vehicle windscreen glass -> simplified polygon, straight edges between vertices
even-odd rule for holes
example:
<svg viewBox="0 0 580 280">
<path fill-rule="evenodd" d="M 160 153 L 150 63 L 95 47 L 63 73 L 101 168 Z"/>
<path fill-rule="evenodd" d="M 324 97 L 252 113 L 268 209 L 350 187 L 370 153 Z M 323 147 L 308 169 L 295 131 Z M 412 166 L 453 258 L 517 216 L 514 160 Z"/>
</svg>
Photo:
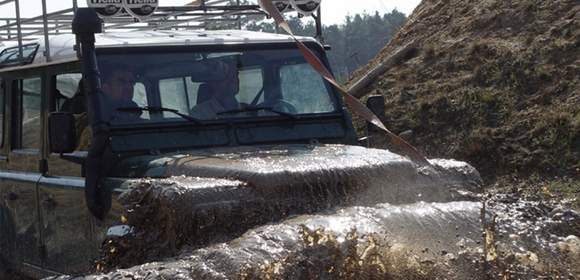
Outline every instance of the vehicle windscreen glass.
<svg viewBox="0 0 580 280">
<path fill-rule="evenodd" d="M 301 115 L 334 113 L 337 109 L 337 102 L 331 87 L 306 61 L 298 49 L 279 49 L 277 50 L 257 50 L 234 52 L 191 52 L 116 54 L 101 54 L 98 59 L 101 74 L 102 90 L 100 97 L 99 109 L 111 124 L 204 121 L 242 118 L 279 117 L 293 117 Z"/>
</svg>

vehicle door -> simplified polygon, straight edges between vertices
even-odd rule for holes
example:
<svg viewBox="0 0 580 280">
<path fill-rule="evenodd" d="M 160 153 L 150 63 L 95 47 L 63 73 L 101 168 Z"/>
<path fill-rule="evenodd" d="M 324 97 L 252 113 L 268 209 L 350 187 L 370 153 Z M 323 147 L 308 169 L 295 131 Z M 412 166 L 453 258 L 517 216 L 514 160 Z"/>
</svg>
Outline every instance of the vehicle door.
<svg viewBox="0 0 580 280">
<path fill-rule="evenodd" d="M 40 75 L 29 74 L 23 77 L 6 79 L 4 83 L 2 100 L 4 104 L 2 149 L 3 154 L 0 158 L 0 212 L 0 222 L 2 246 L 2 256 L 22 270 L 38 271 L 41 265 L 41 233 L 39 229 L 38 200 L 37 183 L 40 179 L 39 162 L 40 158 L 41 126 L 40 112 L 41 108 L 41 79 Z"/>
<path fill-rule="evenodd" d="M 39 184 L 39 208 L 42 220 L 41 227 L 46 255 L 44 261 L 44 267 L 49 270 L 69 274 L 81 273 L 89 270 L 98 254 L 99 245 L 93 241 L 93 224 L 91 216 L 85 205 L 84 192 L 85 181 L 83 176 L 82 163 L 86 154 L 85 148 L 78 149 L 72 153 L 61 155 L 50 152 L 48 140 L 48 124 L 45 130 L 46 139 L 43 154 L 46 161 L 46 172 L 41 178 Z M 80 87 L 81 73 L 68 71 L 65 66 L 60 67 L 47 70 L 46 78 L 47 106 L 46 114 L 48 119 L 49 112 L 62 111 L 73 113 L 76 117 L 78 129 L 83 130 L 87 125 L 85 97 Z M 76 137 L 81 138 L 79 132 Z"/>
<path fill-rule="evenodd" d="M 85 186 L 84 161 L 90 141 L 90 131 L 87 131 L 88 121 L 86 111 L 85 93 L 81 84 L 81 75 L 75 65 L 63 66 L 47 71 L 48 112 L 69 112 L 75 116 L 77 133 L 77 149 L 72 153 L 62 155 L 50 152 L 47 139 L 44 154 L 47 164 L 46 174 L 40 179 L 39 188 L 40 209 L 42 220 L 41 225 L 46 253 L 45 268 L 57 272 L 69 274 L 77 274 L 86 272 L 93 268 L 102 242 L 110 225 L 119 220 L 121 206 L 114 198 L 109 217 L 103 221 L 99 221 L 90 214 L 86 205 L 84 190 Z M 135 87 L 136 96 L 142 96 L 142 87 Z M 48 129 L 45 133 L 48 140 Z"/>
</svg>

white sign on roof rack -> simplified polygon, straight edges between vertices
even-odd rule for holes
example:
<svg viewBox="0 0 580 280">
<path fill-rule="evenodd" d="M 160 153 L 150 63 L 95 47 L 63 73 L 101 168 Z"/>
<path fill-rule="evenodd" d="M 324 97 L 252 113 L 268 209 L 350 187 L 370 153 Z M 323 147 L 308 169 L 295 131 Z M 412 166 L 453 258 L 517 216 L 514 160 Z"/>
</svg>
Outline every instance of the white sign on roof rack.
<svg viewBox="0 0 580 280">
<path fill-rule="evenodd" d="M 305 16 L 308 16 L 312 14 L 317 10 L 318 10 L 320 6 L 321 0 L 290 0 L 290 2 L 291 6 L 301 14 Z"/>
<path fill-rule="evenodd" d="M 122 10 L 123 6 L 122 0 L 87 0 L 87 6 L 95 9 L 98 14 L 103 17 L 111 17 L 116 15 Z"/>
<path fill-rule="evenodd" d="M 116 15 L 121 12 L 126 13 L 136 18 L 141 20 L 153 14 L 158 6 L 158 0 L 87 0 L 88 7 L 94 8 L 99 15 L 103 17 L 111 17 Z"/>
<path fill-rule="evenodd" d="M 310 16 L 319 9 L 322 0 L 271 0 L 274 5 L 280 13 L 288 12 L 294 10 L 300 14 L 304 16 Z M 262 10 L 266 10 L 263 6 L 262 1 L 257 1 L 262 9 Z M 263 0 L 266 1 L 271 1 L 269 0 Z"/>
<path fill-rule="evenodd" d="M 272 1 L 274 5 L 278 10 L 281 13 L 287 12 L 292 10 L 292 7 L 290 3 L 290 0 L 274 0 Z M 262 10 L 266 10 L 265 9 L 263 6 L 262 1 L 258 1 L 258 3 L 262 9 Z"/>
<path fill-rule="evenodd" d="M 140 19 L 146 18 L 154 13 L 158 6 L 158 0 L 123 0 L 123 6 L 128 13 L 134 17 Z"/>
</svg>

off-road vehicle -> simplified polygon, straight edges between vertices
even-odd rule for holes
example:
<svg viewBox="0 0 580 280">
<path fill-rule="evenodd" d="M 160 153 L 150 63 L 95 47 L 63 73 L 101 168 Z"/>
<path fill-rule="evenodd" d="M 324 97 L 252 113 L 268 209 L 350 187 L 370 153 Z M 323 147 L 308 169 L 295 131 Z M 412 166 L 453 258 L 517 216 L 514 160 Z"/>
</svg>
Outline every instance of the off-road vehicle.
<svg viewBox="0 0 580 280">
<path fill-rule="evenodd" d="M 206 30 L 216 17 L 264 14 L 259 6 L 208 6 L 159 8 L 149 22 L 141 25 L 115 18 L 103 25 L 92 9 L 75 9 L 76 16 L 71 29 L 72 9 L 29 20 L 18 19 L 0 28 L 4 44 L 0 57 L 0 140 L 0 258 L 3 271 L 10 270 L 36 277 L 65 273 L 74 274 L 90 271 L 106 236 L 127 235 L 140 230 L 127 219 L 131 214 L 118 199 L 119 195 L 130 197 L 129 190 L 144 184 L 163 186 L 170 190 L 182 189 L 173 194 L 172 214 L 187 222 L 172 229 L 192 234 L 176 234 L 171 246 L 198 246 L 233 236 L 247 228 L 295 214 L 317 211 L 338 204 L 355 202 L 351 195 L 366 193 L 366 199 L 416 200 L 432 186 L 452 181 L 442 168 L 425 171 L 406 158 L 383 150 L 368 149 L 360 146 L 350 117 L 337 90 L 310 66 L 290 36 L 238 30 Z M 208 113 L 196 108 L 207 102 L 214 102 L 224 88 L 233 90 L 237 104 Z M 301 41 L 328 67 L 324 46 L 316 38 L 300 37 Z M 131 100 L 116 105 L 109 92 L 111 86 L 131 87 Z M 406 193 L 406 181 L 425 188 Z M 34 37 L 28 26 L 39 28 L 44 37 Z M 463 165 L 448 166 L 460 170 L 472 172 Z M 153 225 L 142 219 L 143 229 Z M 188 25 L 193 20 L 207 25 Z M 381 186 L 372 185 L 380 177 Z M 60 34 L 69 29 L 75 34 Z M 113 31 L 102 32 L 102 26 Z M 124 27 L 131 32 L 119 32 Z"/>
</svg>

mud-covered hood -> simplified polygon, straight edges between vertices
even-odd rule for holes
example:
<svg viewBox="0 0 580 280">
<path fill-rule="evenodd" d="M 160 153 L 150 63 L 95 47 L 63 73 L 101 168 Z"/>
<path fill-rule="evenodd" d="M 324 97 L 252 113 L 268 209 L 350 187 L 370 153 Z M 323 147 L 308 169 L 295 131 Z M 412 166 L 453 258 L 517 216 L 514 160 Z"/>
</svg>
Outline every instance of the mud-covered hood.
<svg viewBox="0 0 580 280">
<path fill-rule="evenodd" d="M 429 180 L 444 178 L 447 181 L 467 181 L 471 184 L 478 185 L 480 180 L 478 172 L 466 163 L 446 160 L 432 160 L 433 167 L 419 167 L 406 158 L 386 150 L 364 148 L 359 146 L 339 145 L 286 145 L 284 146 L 236 147 L 186 152 L 160 156 L 142 156 L 124 160 L 115 168 L 114 177 L 124 177 L 141 178 L 145 177 L 164 178 L 179 176 L 226 179 L 237 180 L 254 187 L 271 187 L 310 184 L 318 185 L 348 180 L 361 180 L 368 181 L 378 177 L 382 179 L 387 178 L 394 183 L 403 180 L 421 180 L 421 176 Z"/>
<path fill-rule="evenodd" d="M 144 178 L 123 179 L 118 201 L 124 206 L 128 224 L 135 227 L 140 235 L 129 247 L 142 249 L 130 251 L 136 253 L 123 259 L 129 265 L 150 261 L 143 256 L 171 256 L 184 246 L 195 248 L 229 240 L 256 226 L 282 220 L 293 215 L 317 213 L 339 206 L 363 206 L 385 203 L 402 204 L 420 201 L 435 201 L 439 202 L 463 199 L 465 190 L 477 189 L 480 180 L 476 170 L 465 163 L 449 160 L 431 160 L 432 166 L 419 166 L 403 157 L 385 150 L 343 145 L 286 145 L 288 146 L 240 147 L 181 153 L 160 157 L 138 157 L 125 160 L 115 170 L 121 174 L 139 175 Z M 170 246 L 159 246 L 155 244 L 174 244 Z"/>
</svg>

